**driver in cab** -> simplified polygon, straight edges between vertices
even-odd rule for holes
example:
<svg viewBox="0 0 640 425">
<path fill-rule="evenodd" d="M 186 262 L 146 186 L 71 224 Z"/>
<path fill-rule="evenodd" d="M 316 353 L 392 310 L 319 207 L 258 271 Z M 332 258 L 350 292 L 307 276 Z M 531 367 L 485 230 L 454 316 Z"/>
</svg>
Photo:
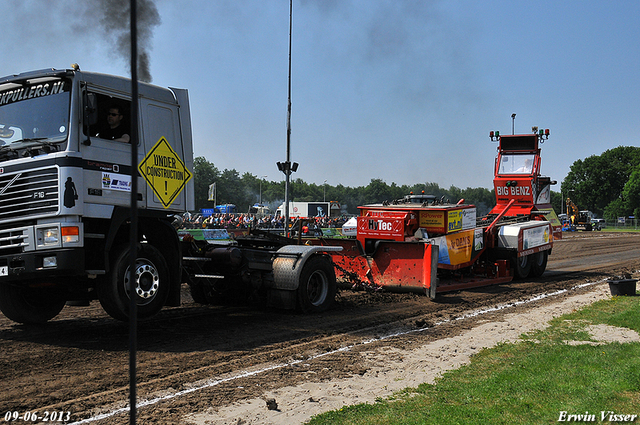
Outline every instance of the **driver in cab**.
<svg viewBox="0 0 640 425">
<path fill-rule="evenodd" d="M 107 117 L 107 125 L 97 133 L 97 137 L 109 140 L 112 140 L 125 143 L 130 143 L 130 138 L 129 131 L 123 123 L 123 115 L 120 107 L 116 105 L 112 105 L 108 110 Z"/>
</svg>

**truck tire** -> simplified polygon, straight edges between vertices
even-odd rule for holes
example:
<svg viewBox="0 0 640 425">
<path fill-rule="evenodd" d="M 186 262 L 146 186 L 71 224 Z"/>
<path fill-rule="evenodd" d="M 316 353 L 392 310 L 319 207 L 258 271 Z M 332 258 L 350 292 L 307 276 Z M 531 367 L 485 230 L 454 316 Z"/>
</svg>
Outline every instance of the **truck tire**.
<svg viewBox="0 0 640 425">
<path fill-rule="evenodd" d="M 304 313 L 316 313 L 325 311 L 331 307 L 335 301 L 336 289 L 336 282 L 335 271 L 333 266 L 329 259 L 323 256 L 312 256 L 305 264 L 300 277 L 299 285 L 297 290 L 298 310 Z"/>
<path fill-rule="evenodd" d="M 59 314 L 65 306 L 65 299 L 50 291 L 32 289 L 27 287 L 4 284 L 0 286 L 0 309 L 6 317 L 15 322 L 26 324 L 36 324 L 45 323 Z"/>
<path fill-rule="evenodd" d="M 531 276 L 538 277 L 542 275 L 546 269 L 548 258 L 548 251 L 541 251 L 531 255 Z"/>
<path fill-rule="evenodd" d="M 141 243 L 136 261 L 135 280 L 135 288 L 140 297 L 137 306 L 137 315 L 139 319 L 146 319 L 158 313 L 165 304 L 169 294 L 170 284 L 170 275 L 164 258 L 154 246 Z M 104 281 L 100 282 L 97 286 L 98 299 L 106 312 L 115 319 L 125 321 L 129 319 L 129 305 L 130 301 L 129 290 L 129 246 L 120 247 L 111 268 L 111 272 Z"/>
<path fill-rule="evenodd" d="M 531 271 L 532 267 L 532 255 L 517 257 L 513 260 L 515 272 L 515 279 L 523 279 L 527 277 Z"/>
</svg>

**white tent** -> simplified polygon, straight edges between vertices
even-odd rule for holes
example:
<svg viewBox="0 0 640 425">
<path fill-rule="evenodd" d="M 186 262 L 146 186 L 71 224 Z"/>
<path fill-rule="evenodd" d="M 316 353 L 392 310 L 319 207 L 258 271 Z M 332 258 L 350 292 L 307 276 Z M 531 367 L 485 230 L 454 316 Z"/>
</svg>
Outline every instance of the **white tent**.
<svg viewBox="0 0 640 425">
<path fill-rule="evenodd" d="M 342 229 L 342 235 L 345 236 L 357 236 L 357 217 L 353 217 L 343 224 Z"/>
</svg>

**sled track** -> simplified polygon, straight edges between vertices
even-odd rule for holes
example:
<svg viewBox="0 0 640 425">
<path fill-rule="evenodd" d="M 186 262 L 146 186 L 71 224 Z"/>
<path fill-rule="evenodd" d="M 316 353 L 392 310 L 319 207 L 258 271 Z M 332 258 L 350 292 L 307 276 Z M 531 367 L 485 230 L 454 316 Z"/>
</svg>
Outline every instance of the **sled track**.
<svg viewBox="0 0 640 425">
<path fill-rule="evenodd" d="M 559 292 L 640 268 L 640 235 L 607 236 L 604 232 L 573 235 L 557 243 L 549 260 L 548 272 L 536 282 L 527 280 L 440 295 L 435 301 L 421 295 L 341 291 L 334 309 L 320 315 L 299 315 L 295 313 L 241 306 L 200 306 L 191 302 L 186 286 L 182 307 L 166 309 L 153 319 L 138 324 L 138 400 L 152 400 L 200 387 L 198 391 L 166 399 L 140 409 L 140 423 L 174 423 L 184 415 L 263 394 L 270 389 L 302 382 L 331 380 L 365 372 L 359 351 L 376 344 L 389 344 L 404 347 L 416 341 L 422 343 L 454 335 L 474 325 L 474 320 L 489 320 L 502 313 L 491 311 L 492 306 L 522 303 L 544 293 L 559 293 L 553 298 L 560 299 L 567 293 Z M 76 421 L 126 407 L 128 400 L 128 325 L 110 319 L 94 301 L 89 307 L 66 307 L 56 319 L 44 326 L 17 325 L 0 316 L 0 372 L 5 379 L 0 382 L 0 411 L 69 410 Z M 472 311 L 486 311 L 479 319 L 464 316 Z M 122 415 L 117 416 L 99 423 L 122 423 Z M 509 307 L 509 311 L 527 308 L 524 304 Z M 589 291 L 584 287 L 571 292 Z"/>
</svg>

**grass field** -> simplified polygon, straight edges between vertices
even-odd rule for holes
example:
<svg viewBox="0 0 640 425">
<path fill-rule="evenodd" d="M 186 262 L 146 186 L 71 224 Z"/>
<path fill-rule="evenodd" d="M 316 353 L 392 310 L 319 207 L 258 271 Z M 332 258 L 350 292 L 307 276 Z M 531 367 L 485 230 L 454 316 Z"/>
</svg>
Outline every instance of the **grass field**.
<svg viewBox="0 0 640 425">
<path fill-rule="evenodd" d="M 640 230 L 639 228 L 631 227 L 617 227 L 611 226 L 602 229 L 601 232 L 639 232 Z"/>
</svg>

